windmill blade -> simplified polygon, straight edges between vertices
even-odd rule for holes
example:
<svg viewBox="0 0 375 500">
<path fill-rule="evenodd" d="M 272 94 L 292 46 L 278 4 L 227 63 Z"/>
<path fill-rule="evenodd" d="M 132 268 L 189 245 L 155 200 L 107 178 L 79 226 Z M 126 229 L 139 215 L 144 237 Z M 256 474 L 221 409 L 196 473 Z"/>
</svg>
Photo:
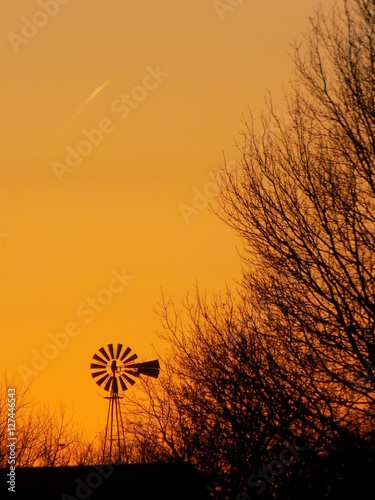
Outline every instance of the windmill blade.
<svg viewBox="0 0 375 500">
<path fill-rule="evenodd" d="M 108 362 L 110 359 L 110 358 L 108 354 L 105 350 L 104 347 L 100 348 L 99 350 Z"/>
<path fill-rule="evenodd" d="M 107 362 L 106 360 L 102 358 L 97 354 L 96 353 L 93 357 L 93 359 L 102 363 L 105 365 Z"/>
<path fill-rule="evenodd" d="M 107 370 L 103 370 L 98 372 L 94 372 L 90 375 L 92 375 L 92 378 L 97 378 L 95 377 L 101 376 L 105 374 L 107 375 L 109 374 L 105 371 Z"/>
<path fill-rule="evenodd" d="M 91 369 L 101 369 L 101 370 L 105 368 L 107 366 L 102 364 L 91 363 L 90 366 Z"/>
<path fill-rule="evenodd" d="M 115 358 L 114 353 L 113 344 L 108 344 L 108 348 L 111 355 L 111 359 L 114 359 Z"/>
<path fill-rule="evenodd" d="M 132 350 L 128 347 L 127 347 L 121 357 L 120 360 L 123 361 L 126 357 L 131 351 Z"/>
<path fill-rule="evenodd" d="M 113 378 L 116 378 L 114 377 L 109 377 L 109 379 L 106 383 L 104 387 L 104 390 L 109 391 L 111 386 L 113 383 Z"/>
<path fill-rule="evenodd" d="M 123 360 L 124 365 L 125 365 L 134 360 L 138 358 L 137 354 L 133 353 L 135 354 L 131 355 L 128 359 Z"/>
<path fill-rule="evenodd" d="M 120 381 L 123 377 L 130 385 L 134 385 L 135 383 L 136 382 L 127 375 L 123 373 L 121 375 Z"/>
<path fill-rule="evenodd" d="M 137 368 L 139 374 L 150 376 L 150 377 L 157 378 L 159 374 L 160 369 L 160 365 L 158 360 L 154 360 L 150 361 L 138 363 L 136 363 L 128 367 L 129 368 Z"/>
<path fill-rule="evenodd" d="M 96 381 L 97 385 L 101 386 L 108 378 L 110 378 L 108 374 L 107 374 L 100 379 Z"/>
<path fill-rule="evenodd" d="M 116 359 L 119 359 L 120 358 L 120 354 L 123 346 L 122 344 L 118 344 L 117 347 L 116 355 Z"/>
<path fill-rule="evenodd" d="M 119 379 L 121 387 L 123 391 L 127 390 L 127 387 L 123 379 L 122 378 L 121 376 Z"/>
</svg>

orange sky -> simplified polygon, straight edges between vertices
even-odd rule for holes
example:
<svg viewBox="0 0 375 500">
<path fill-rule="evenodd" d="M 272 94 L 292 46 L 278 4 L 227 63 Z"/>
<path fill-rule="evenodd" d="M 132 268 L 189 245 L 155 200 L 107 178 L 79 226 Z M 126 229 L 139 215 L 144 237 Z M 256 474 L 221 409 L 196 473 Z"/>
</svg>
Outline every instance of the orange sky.
<svg viewBox="0 0 375 500">
<path fill-rule="evenodd" d="M 292 65 L 287 54 L 290 42 L 299 37 L 316 5 L 316 0 L 245 0 L 241 2 L 201 0 L 122 1 L 76 0 L 2 0 L 0 23 L 0 48 L 3 71 L 1 82 L 1 125 L 2 161 L 0 167 L 1 198 L 0 239 L 2 347 L 0 355 L 2 370 L 22 384 L 26 379 L 32 383 L 32 394 L 40 403 L 64 401 L 68 409 L 74 409 L 77 422 L 91 433 L 105 423 L 106 403 L 99 398 L 88 368 L 92 356 L 100 346 L 118 342 L 129 345 L 143 359 L 153 358 L 153 345 L 162 348 L 155 334 L 160 322 L 154 311 L 161 297 L 161 288 L 177 302 L 198 283 L 202 291 L 220 291 L 241 277 L 236 236 L 205 207 L 206 199 L 194 199 L 196 191 L 209 193 L 210 173 L 222 167 L 224 153 L 228 161 L 237 157 L 234 142 L 241 137 L 242 115 L 249 107 L 257 114 L 263 106 L 266 88 L 271 89 L 281 110 L 282 85 L 288 82 Z M 33 352 L 53 352 L 43 367 L 32 368 Z M 65 347 L 47 351 L 53 339 L 68 340 Z M 195 210 L 182 216 L 181 203 Z M 59 335 L 68 327 L 75 336 Z M 94 308 L 92 300 L 103 302 Z"/>
</svg>

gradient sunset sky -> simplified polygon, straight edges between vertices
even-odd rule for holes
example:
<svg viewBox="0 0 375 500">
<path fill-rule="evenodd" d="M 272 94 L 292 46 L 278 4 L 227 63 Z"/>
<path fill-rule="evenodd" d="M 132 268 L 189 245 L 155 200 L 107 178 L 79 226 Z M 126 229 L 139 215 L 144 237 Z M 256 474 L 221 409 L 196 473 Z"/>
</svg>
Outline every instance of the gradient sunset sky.
<svg viewBox="0 0 375 500">
<path fill-rule="evenodd" d="M 161 290 L 178 305 L 187 292 L 194 292 L 196 281 L 203 293 L 223 291 L 227 283 L 233 290 L 242 270 L 237 251 L 240 241 L 206 206 L 207 193 L 212 193 L 212 173 L 222 168 L 224 155 L 228 162 L 239 157 L 234 142 L 239 139 L 249 107 L 257 116 L 263 107 L 267 88 L 271 90 L 277 107 L 283 112 L 282 86 L 288 86 L 292 65 L 288 52 L 291 43 L 302 35 L 317 4 L 316 0 L 245 0 L 232 8 L 229 1 L 195 0 L 71 0 L 64 3 L 28 0 L 2 0 L 0 22 L 0 47 L 3 70 L 1 81 L 1 135 L 0 196 L 1 336 L 0 364 L 4 373 L 20 385 L 31 381 L 31 394 L 38 404 L 64 402 L 75 418 L 91 435 L 105 424 L 107 403 L 99 398 L 89 370 L 90 359 L 100 346 L 115 342 L 128 345 L 144 360 L 154 358 L 153 346 L 163 348 L 155 333 L 160 321 L 154 310 L 161 298 Z M 72 333 L 66 346 L 55 354 L 45 346 L 67 328 Z M 36 352 L 44 351 L 52 358 L 37 369 L 31 365 Z"/>
</svg>

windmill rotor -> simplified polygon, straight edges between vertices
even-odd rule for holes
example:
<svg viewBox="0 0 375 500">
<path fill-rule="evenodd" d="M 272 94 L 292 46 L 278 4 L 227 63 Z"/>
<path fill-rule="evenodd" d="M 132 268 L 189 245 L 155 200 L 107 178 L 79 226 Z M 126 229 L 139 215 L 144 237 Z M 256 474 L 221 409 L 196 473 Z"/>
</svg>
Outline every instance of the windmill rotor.
<svg viewBox="0 0 375 500">
<path fill-rule="evenodd" d="M 132 349 L 128 347 L 124 348 L 123 344 L 118 344 L 115 346 L 109 343 L 106 348 L 101 347 L 93 357 L 93 362 L 90 364 L 91 374 L 97 385 L 107 392 L 112 392 L 115 394 L 126 391 L 129 385 L 131 386 L 135 384 L 136 380 L 140 375 L 144 375 L 157 378 L 160 370 L 159 360 L 155 360 L 143 362 L 133 362 L 138 359 L 137 353 L 132 353 Z"/>
</svg>

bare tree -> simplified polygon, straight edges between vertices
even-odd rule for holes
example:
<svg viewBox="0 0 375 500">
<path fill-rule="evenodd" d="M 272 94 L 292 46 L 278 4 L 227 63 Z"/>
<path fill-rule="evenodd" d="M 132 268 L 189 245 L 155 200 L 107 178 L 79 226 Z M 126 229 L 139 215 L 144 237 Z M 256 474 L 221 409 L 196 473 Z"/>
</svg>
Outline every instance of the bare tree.
<svg viewBox="0 0 375 500">
<path fill-rule="evenodd" d="M 242 154 L 241 166 L 235 171 L 228 171 L 221 187 L 219 216 L 242 236 L 243 278 L 236 301 L 230 293 L 217 297 L 209 304 L 198 293 L 193 301 L 187 301 L 185 318 L 168 302 L 161 305 L 163 336 L 172 349 L 164 361 L 167 375 L 158 390 L 147 388 L 152 404 L 139 406 L 161 438 L 159 454 L 167 449 L 170 457 L 191 461 L 208 477 L 214 498 L 229 498 L 248 489 L 249 473 L 258 467 L 262 468 L 279 453 L 281 444 L 294 439 L 302 440 L 306 447 L 303 472 L 285 473 L 284 482 L 290 487 L 291 481 L 311 487 L 326 474 L 322 495 L 333 489 L 329 476 L 345 477 L 345 472 L 356 465 L 353 458 L 363 466 L 373 451 L 375 404 L 375 47 L 375 0 L 343 0 L 328 15 L 319 7 L 303 42 L 294 47 L 295 72 L 287 99 L 288 116 L 280 116 L 274 108 L 271 97 L 261 120 L 262 133 L 252 117 L 248 120 L 239 149 Z M 273 482 L 267 491 L 270 496 L 281 490 Z M 298 491 L 289 495 L 283 488 L 283 498 L 298 498 Z M 353 492 L 358 486 L 358 478 L 352 481 Z M 145 439 L 150 428 L 145 425 Z"/>
<path fill-rule="evenodd" d="M 96 456 L 93 450 L 93 444 L 85 442 L 82 431 L 77 428 L 73 421 L 73 415 L 68 416 L 67 412 L 62 404 L 57 412 L 46 407 L 42 408 L 30 399 L 30 388 L 20 388 L 9 382 L 5 375 L 0 389 L 0 467 L 8 467 L 9 451 L 7 447 L 9 434 L 8 429 L 8 387 L 15 387 L 15 426 L 16 446 L 15 463 L 16 467 L 37 466 L 54 466 L 69 465 L 77 463 L 91 463 L 95 460 Z"/>
<path fill-rule="evenodd" d="M 177 311 L 172 302 L 164 300 L 159 309 L 163 327 L 160 335 L 169 346 L 169 353 L 164 356 L 161 373 L 157 384 L 144 383 L 145 397 L 131 398 L 134 409 L 133 427 L 127 426 L 136 433 L 138 444 L 136 448 L 144 453 L 142 460 L 182 460 L 193 464 L 205 477 L 215 498 L 230 498 L 243 490 L 251 471 L 272 460 L 285 439 L 291 441 L 301 434 L 300 429 L 291 425 L 297 419 L 288 403 L 292 396 L 284 391 L 284 387 L 276 372 L 277 367 L 269 353 L 264 350 L 263 341 L 254 319 L 241 301 L 236 301 L 228 290 L 224 295 L 214 296 L 210 302 L 198 294 L 192 299 L 186 298 L 184 311 Z M 298 396 L 294 395 L 297 404 Z"/>
<path fill-rule="evenodd" d="M 16 388 L 16 392 L 14 396 L 16 403 L 15 414 L 13 418 L 9 411 L 9 406 L 8 402 L 9 398 L 8 388 L 14 389 L 15 386 L 4 373 L 0 388 L 0 467 L 8 467 L 9 450 L 7 446 L 8 442 L 8 437 L 10 437 L 8 425 L 8 417 L 15 421 L 15 434 L 18 440 L 17 447 L 17 465 L 21 463 L 30 464 L 33 459 L 31 458 L 33 446 L 36 436 L 34 429 L 29 429 L 30 432 L 25 432 L 27 427 L 20 426 L 19 421 L 25 419 L 28 412 L 32 407 L 32 403 L 28 397 L 29 388 Z M 19 443 L 22 443 L 21 447 Z"/>
<path fill-rule="evenodd" d="M 36 446 L 38 455 L 36 460 L 35 465 L 52 467 L 68 465 L 74 462 L 82 443 L 82 433 L 77 430 L 73 422 L 73 415 L 68 415 L 63 405 L 60 404 L 58 412 L 52 411 L 47 407 L 39 411 L 37 416 L 33 417 L 34 422 L 38 418 L 38 437 Z"/>
<path fill-rule="evenodd" d="M 308 403 L 315 414 L 314 426 L 321 422 L 338 432 L 346 432 L 347 428 L 363 434 L 372 428 L 375 415 L 375 209 L 375 100 L 375 4 L 373 0 L 346 0 L 327 17 L 319 8 L 303 45 L 295 47 L 295 77 L 292 83 L 292 92 L 287 98 L 289 113 L 288 121 L 278 116 L 270 101 L 268 115 L 263 116 L 263 134 L 259 137 L 253 120 L 248 123 L 242 147 L 242 166 L 234 173 L 228 173 L 221 195 L 221 217 L 242 236 L 244 244 L 243 259 L 246 264 L 242 288 L 254 303 L 266 303 L 269 315 L 263 318 L 263 327 L 286 362 L 278 361 L 279 370 L 292 379 L 298 381 Z"/>
</svg>

